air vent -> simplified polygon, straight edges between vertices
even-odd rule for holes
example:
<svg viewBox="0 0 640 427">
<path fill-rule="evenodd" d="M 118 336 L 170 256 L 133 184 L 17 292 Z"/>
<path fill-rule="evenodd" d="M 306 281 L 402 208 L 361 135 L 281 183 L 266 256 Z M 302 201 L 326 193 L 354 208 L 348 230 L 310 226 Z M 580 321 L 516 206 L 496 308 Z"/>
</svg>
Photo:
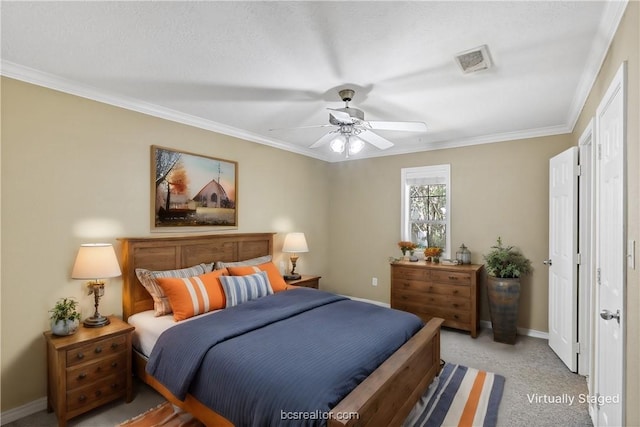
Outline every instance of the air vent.
<svg viewBox="0 0 640 427">
<path fill-rule="evenodd" d="M 482 46 L 463 52 L 462 52 L 455 56 L 455 60 L 460 67 L 463 73 L 467 74 L 488 69 L 492 66 L 492 62 L 489 53 L 487 45 L 482 45 Z"/>
</svg>

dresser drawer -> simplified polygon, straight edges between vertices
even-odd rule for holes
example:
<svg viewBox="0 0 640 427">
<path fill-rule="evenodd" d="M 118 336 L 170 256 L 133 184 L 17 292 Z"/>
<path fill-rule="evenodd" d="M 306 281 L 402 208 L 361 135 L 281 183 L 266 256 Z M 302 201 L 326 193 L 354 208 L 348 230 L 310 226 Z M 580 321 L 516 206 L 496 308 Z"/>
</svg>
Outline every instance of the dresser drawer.
<svg viewBox="0 0 640 427">
<path fill-rule="evenodd" d="M 75 366 L 66 370 L 67 384 L 67 389 L 74 389 L 85 385 L 90 384 L 99 379 L 109 375 L 125 371 L 127 366 L 127 352 L 123 351 L 111 357 L 102 359 L 92 363 L 87 363 Z"/>
<path fill-rule="evenodd" d="M 471 302 L 470 298 L 458 297 L 453 297 L 449 295 L 443 295 L 432 293 L 425 293 L 405 291 L 394 291 L 392 294 L 392 298 L 394 302 L 402 302 L 420 306 L 429 306 L 429 309 L 436 308 L 445 308 L 453 310 L 469 310 L 471 307 Z"/>
<path fill-rule="evenodd" d="M 414 313 L 426 321 L 433 317 L 438 317 L 445 320 L 445 326 L 451 326 L 458 327 L 463 324 L 468 324 L 470 321 L 470 314 L 468 309 L 455 310 L 450 308 L 444 307 L 421 305 L 420 303 L 403 301 L 395 303 L 393 308 Z M 468 327 L 461 329 L 469 329 Z"/>
<path fill-rule="evenodd" d="M 451 271 L 431 271 L 431 280 L 434 282 L 456 284 L 463 285 L 467 285 L 467 286 L 471 284 L 471 275 L 465 272 Z"/>
<path fill-rule="evenodd" d="M 121 334 L 116 336 L 96 341 L 92 343 L 72 349 L 67 351 L 66 360 L 68 367 L 100 358 L 106 355 L 117 353 L 126 349 L 127 336 Z"/>
<path fill-rule="evenodd" d="M 393 273 L 393 278 L 398 279 L 421 280 L 425 280 L 429 278 L 429 271 L 424 269 L 417 268 L 403 267 L 396 267 L 392 267 Z"/>
<path fill-rule="evenodd" d="M 399 280 L 394 282 L 392 289 L 392 292 L 401 292 L 405 291 L 410 292 L 417 292 L 431 294 L 446 295 L 469 298 L 471 294 L 471 290 L 469 286 L 459 285 L 452 285 L 427 282 L 421 282 L 413 280 Z"/>
<path fill-rule="evenodd" d="M 126 372 L 122 372 L 105 378 L 83 387 L 72 390 L 67 392 L 67 411 L 71 412 L 86 407 L 96 407 L 104 401 L 109 400 L 115 396 L 124 395 L 127 387 Z"/>
</svg>

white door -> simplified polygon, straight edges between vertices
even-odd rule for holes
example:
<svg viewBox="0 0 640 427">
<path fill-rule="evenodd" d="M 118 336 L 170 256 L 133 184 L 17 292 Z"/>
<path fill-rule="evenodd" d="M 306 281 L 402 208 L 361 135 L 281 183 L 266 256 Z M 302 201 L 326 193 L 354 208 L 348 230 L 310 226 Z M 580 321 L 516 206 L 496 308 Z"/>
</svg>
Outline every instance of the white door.
<svg viewBox="0 0 640 427">
<path fill-rule="evenodd" d="M 549 345 L 571 371 L 577 372 L 577 304 L 578 300 L 577 287 L 577 206 L 578 147 L 573 147 L 550 159 L 549 242 L 549 258 L 546 262 L 549 268 Z"/>
<path fill-rule="evenodd" d="M 625 151 L 625 92 L 626 64 L 623 63 L 596 112 L 596 121 L 598 152 L 596 163 L 597 180 L 596 227 L 597 304 L 599 315 L 596 324 L 596 349 L 595 353 L 596 375 L 596 394 L 600 402 L 596 402 L 596 426 L 623 426 L 624 348 L 625 254 Z"/>
</svg>

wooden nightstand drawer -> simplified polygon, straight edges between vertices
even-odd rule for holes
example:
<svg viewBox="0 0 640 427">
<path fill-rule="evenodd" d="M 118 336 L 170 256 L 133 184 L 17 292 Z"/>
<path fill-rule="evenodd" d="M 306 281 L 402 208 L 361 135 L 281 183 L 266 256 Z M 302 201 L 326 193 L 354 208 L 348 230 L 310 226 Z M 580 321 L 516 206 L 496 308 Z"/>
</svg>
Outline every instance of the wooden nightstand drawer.
<svg viewBox="0 0 640 427">
<path fill-rule="evenodd" d="M 300 279 L 294 280 L 286 280 L 287 285 L 290 286 L 305 287 L 317 289 L 319 288 L 319 281 L 321 276 L 302 275 Z"/>
<path fill-rule="evenodd" d="M 92 383 L 98 379 L 110 374 L 121 372 L 126 370 L 127 355 L 126 351 L 123 351 L 118 354 L 102 360 L 88 364 L 74 366 L 73 368 L 68 368 L 66 373 L 68 389 L 72 389 Z"/>
<path fill-rule="evenodd" d="M 93 343 L 69 350 L 67 353 L 67 367 L 97 359 L 106 355 L 123 351 L 126 347 L 127 336 L 119 335 L 113 337 L 97 341 Z"/>
<path fill-rule="evenodd" d="M 71 412 L 81 408 L 93 408 L 98 406 L 106 400 L 110 400 L 117 395 L 123 395 L 126 388 L 126 376 L 124 372 L 110 376 L 83 387 L 75 389 L 67 393 L 67 411 Z"/>
</svg>

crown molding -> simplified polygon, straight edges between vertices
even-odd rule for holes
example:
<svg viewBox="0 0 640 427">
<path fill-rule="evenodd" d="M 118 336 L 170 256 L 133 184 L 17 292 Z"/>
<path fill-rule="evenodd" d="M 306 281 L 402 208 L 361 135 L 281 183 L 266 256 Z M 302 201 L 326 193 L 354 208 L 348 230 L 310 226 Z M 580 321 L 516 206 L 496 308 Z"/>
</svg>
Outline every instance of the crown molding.
<svg viewBox="0 0 640 427">
<path fill-rule="evenodd" d="M 607 2 L 594 43 L 591 49 L 587 64 L 582 74 L 572 103 L 567 116 L 567 124 L 573 133 L 576 124 L 600 71 L 628 4 L 628 0 L 615 0 Z"/>
</svg>

